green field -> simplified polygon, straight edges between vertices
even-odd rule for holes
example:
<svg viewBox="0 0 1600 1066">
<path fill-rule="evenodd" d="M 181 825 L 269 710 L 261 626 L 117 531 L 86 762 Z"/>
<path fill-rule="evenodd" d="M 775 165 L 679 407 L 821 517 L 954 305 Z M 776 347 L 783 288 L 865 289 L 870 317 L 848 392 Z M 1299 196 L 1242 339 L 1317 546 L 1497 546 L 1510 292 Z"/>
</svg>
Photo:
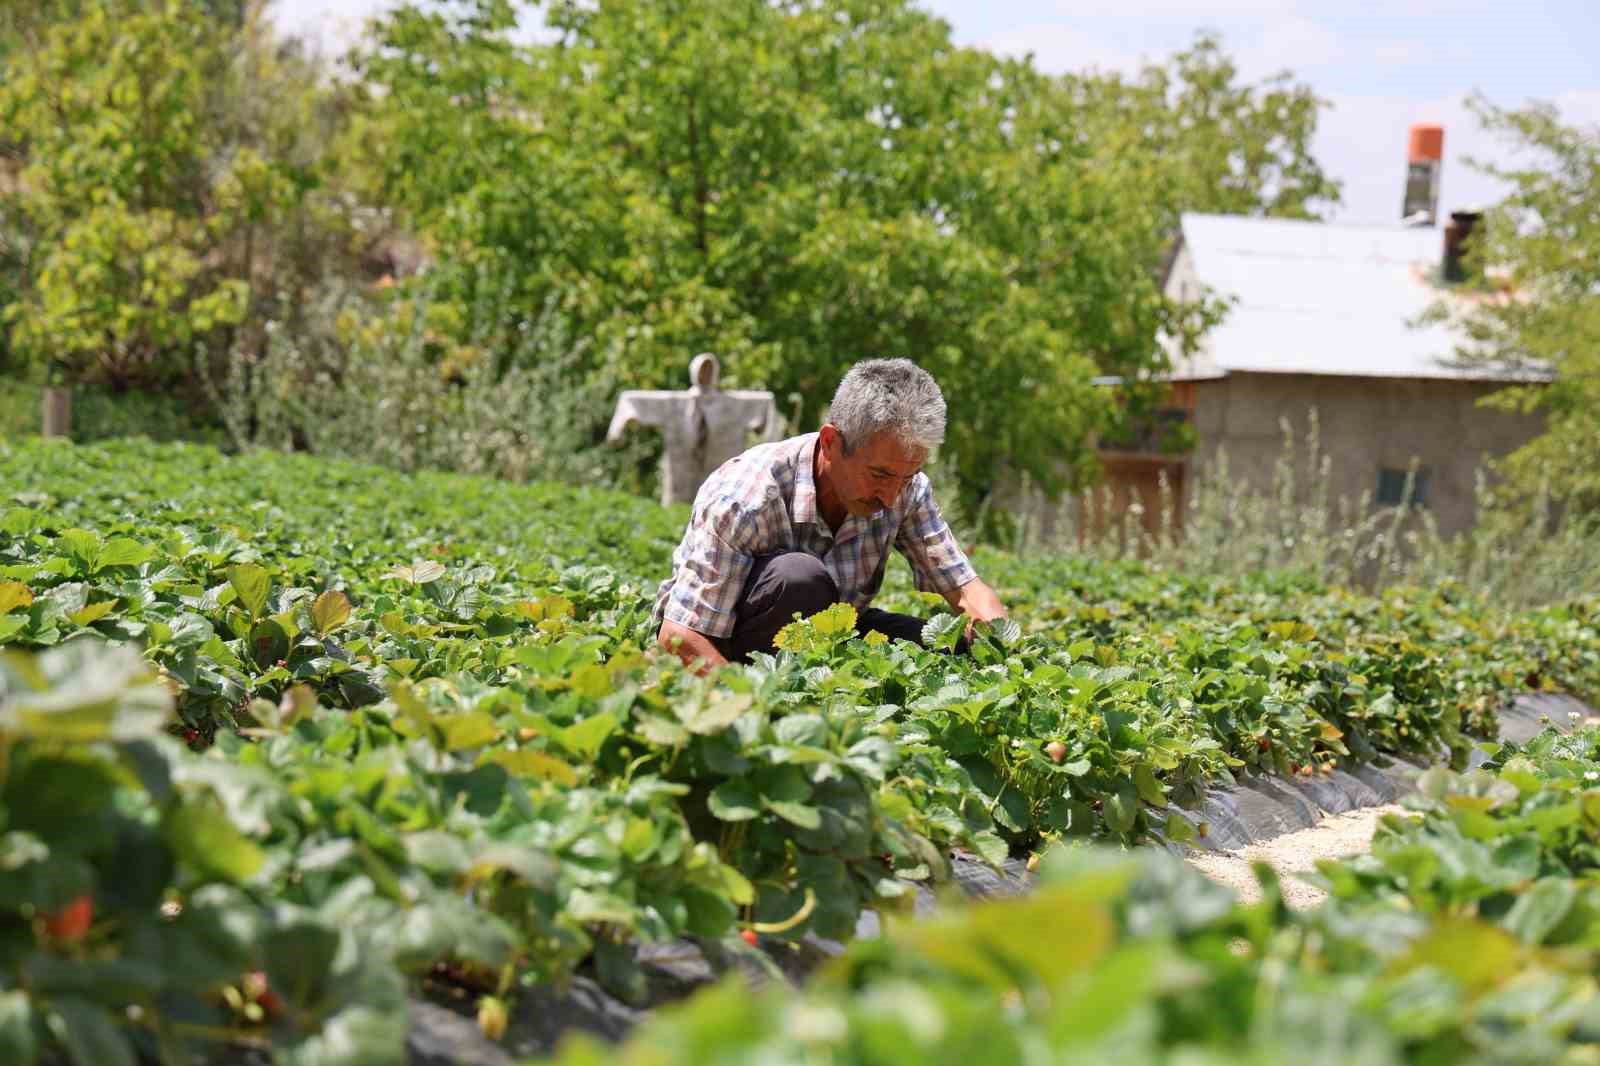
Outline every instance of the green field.
<svg viewBox="0 0 1600 1066">
<path fill-rule="evenodd" d="M 63 1052 L 75 1062 L 180 1061 L 186 1046 L 254 1042 L 292 1063 L 396 1062 L 406 999 L 448 982 L 496 1004 L 582 969 L 624 1000 L 645 995 L 634 944 L 688 937 L 737 955 L 751 931 L 772 951 L 808 935 L 848 939 L 862 910 L 906 911 L 917 883 L 941 883 L 958 847 L 993 862 L 1063 843 L 1187 842 L 1207 831 L 1193 810 L 1205 786 L 1260 772 L 1315 775 L 1396 755 L 1461 764 L 1506 698 L 1531 689 L 1600 694 L 1600 604 L 1590 601 L 1508 613 L 1450 587 L 1365 596 L 1278 574 L 1226 582 L 1077 559 L 976 552 L 977 567 L 1014 610 L 964 658 L 943 654 L 960 625 L 895 569 L 884 605 L 928 613 L 931 650 L 853 639 L 848 611 L 830 611 L 786 633 L 783 654 L 701 680 L 649 648 L 648 609 L 686 514 L 613 493 L 384 470 L 302 457 L 133 441 L 81 446 L 25 439 L 0 443 L 0 641 L 8 650 L 0 680 L 0 1049 L 20 1063 Z M 1336 899 L 1313 919 L 1234 904 L 1157 861 L 1063 846 L 1045 864 L 1041 892 L 862 945 L 802 998 L 715 993 L 638 1045 L 637 1062 L 705 1062 L 713 1045 L 737 1061 L 805 1061 L 813 1044 L 851 1062 L 968 1061 L 1003 1029 L 1022 1061 L 1099 1061 L 1106 1047 L 1146 1047 L 1150 1062 L 1192 1046 L 1231 1061 L 1295 1044 L 1297 1019 L 1322 1004 L 1327 1057 L 1416 1062 L 1592 1060 L 1600 913 L 1592 889 L 1600 794 L 1588 791 L 1593 739 L 1564 762 L 1545 750 L 1491 774 L 1428 778 L 1429 818 L 1331 878 Z"/>
</svg>

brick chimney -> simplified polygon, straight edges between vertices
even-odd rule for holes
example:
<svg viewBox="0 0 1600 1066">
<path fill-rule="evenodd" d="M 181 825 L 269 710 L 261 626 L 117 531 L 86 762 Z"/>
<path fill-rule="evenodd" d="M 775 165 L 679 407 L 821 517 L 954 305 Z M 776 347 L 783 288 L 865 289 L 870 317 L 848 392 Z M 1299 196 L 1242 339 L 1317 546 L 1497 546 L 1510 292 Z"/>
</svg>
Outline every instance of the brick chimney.
<svg viewBox="0 0 1600 1066">
<path fill-rule="evenodd" d="M 1430 226 L 1436 221 L 1444 130 L 1439 125 L 1417 124 L 1410 127 L 1407 177 L 1405 185 L 1402 218 L 1403 224 Z"/>
</svg>

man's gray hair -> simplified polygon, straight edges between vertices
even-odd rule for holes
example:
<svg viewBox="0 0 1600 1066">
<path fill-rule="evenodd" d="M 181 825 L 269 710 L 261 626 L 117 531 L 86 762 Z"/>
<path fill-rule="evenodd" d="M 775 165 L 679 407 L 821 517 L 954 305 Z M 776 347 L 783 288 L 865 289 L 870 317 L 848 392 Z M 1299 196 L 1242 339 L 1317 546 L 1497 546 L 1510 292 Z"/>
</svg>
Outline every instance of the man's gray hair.
<svg viewBox="0 0 1600 1066">
<path fill-rule="evenodd" d="M 852 366 L 839 385 L 830 407 L 828 420 L 843 436 L 846 453 L 852 452 L 877 433 L 887 432 L 904 444 L 923 451 L 931 451 L 944 440 L 946 421 L 946 403 L 936 382 L 927 372 L 906 358 L 865 360 Z"/>
</svg>

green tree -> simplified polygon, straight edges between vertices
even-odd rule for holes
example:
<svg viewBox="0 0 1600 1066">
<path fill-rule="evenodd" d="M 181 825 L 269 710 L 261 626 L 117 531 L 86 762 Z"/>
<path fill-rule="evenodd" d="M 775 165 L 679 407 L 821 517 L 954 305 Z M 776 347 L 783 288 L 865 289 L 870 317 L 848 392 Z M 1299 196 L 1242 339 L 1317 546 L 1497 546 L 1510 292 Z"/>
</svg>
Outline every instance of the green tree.
<svg viewBox="0 0 1600 1066">
<path fill-rule="evenodd" d="M 1505 476 L 1502 492 L 1510 501 L 1533 501 L 1547 494 L 1559 502 L 1591 511 L 1600 508 L 1600 463 L 1595 462 L 1596 442 L 1600 440 L 1600 127 L 1565 124 L 1553 105 L 1536 103 L 1520 109 L 1503 109 L 1478 96 L 1468 101 L 1486 127 L 1511 142 L 1513 164 L 1478 166 L 1509 185 L 1510 193 L 1486 214 L 1469 241 L 1466 311 L 1455 315 L 1468 337 L 1462 353 L 1468 359 L 1547 370 L 1555 376 L 1547 383 L 1514 387 L 1495 394 L 1491 402 L 1523 410 L 1543 410 L 1547 416 L 1547 431 L 1502 461 L 1498 470 Z"/>
<path fill-rule="evenodd" d="M 1236 65 L 1225 53 L 1220 37 L 1202 32 L 1188 48 L 1159 63 L 1149 63 L 1132 79 L 1113 73 L 1070 74 L 1064 79 L 1079 117 L 1079 127 L 1107 156 L 1133 155 L 1149 160 L 1149 199 L 1170 226 L 1183 211 L 1314 219 L 1340 201 L 1339 182 L 1327 175 L 1310 151 L 1319 113 L 1328 104 L 1286 70 L 1254 84 L 1241 82 Z"/>
<path fill-rule="evenodd" d="M 1146 198 L 1147 156 L 1118 157 L 1084 132 L 1080 104 L 1065 84 L 1024 63 L 953 45 L 948 26 L 903 0 L 814 0 L 796 3 L 626 0 L 598 5 L 554 4 L 545 16 L 557 39 L 521 48 L 511 43 L 512 5 L 486 0 L 450 14 L 403 8 L 382 21 L 360 64 L 375 93 L 361 137 L 376 197 L 394 200 L 440 250 L 435 276 L 459 263 L 497 262 L 512 275 L 523 308 L 537 308 L 553 292 L 600 351 L 625 351 L 621 376 L 639 384 L 677 384 L 692 353 L 709 348 L 723 356 L 731 376 L 801 397 L 803 422 L 813 421 L 848 364 L 871 355 L 910 355 L 938 375 L 954 413 L 946 455 L 969 503 L 1010 472 L 1026 471 L 1045 486 L 1062 487 L 1092 475 L 1091 433 L 1111 416 L 1110 398 L 1091 384 L 1097 373 L 1139 376 L 1162 366 L 1161 333 L 1192 339 L 1208 312 L 1164 301 L 1154 275 L 1167 229 Z"/>
<path fill-rule="evenodd" d="M 48 367 L 70 382 L 154 387 L 192 378 L 213 347 L 233 339 L 284 298 L 284 280 L 314 276 L 334 263 L 346 212 L 311 194 L 322 184 L 331 108 L 312 62 L 270 38 L 259 4 L 218 3 L 207 9 L 171 0 L 86 0 L 54 6 L 18 31 L 24 46 L 12 50 L 0 94 L 0 118 L 19 166 L 7 210 L 15 284 L 5 315 L 14 352 L 34 368 Z"/>
</svg>

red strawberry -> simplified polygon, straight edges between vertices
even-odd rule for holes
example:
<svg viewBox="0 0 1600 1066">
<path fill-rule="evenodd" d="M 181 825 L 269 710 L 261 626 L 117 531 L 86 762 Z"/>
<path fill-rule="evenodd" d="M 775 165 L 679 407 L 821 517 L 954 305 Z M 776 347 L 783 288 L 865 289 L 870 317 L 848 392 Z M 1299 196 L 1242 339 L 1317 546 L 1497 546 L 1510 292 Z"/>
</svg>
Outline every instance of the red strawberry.
<svg viewBox="0 0 1600 1066">
<path fill-rule="evenodd" d="M 758 934 L 753 930 L 748 928 L 740 931 L 740 937 L 749 945 L 753 947 L 758 946 Z"/>
<path fill-rule="evenodd" d="M 92 924 L 94 912 L 93 901 L 91 895 L 85 894 L 76 898 L 60 909 L 45 916 L 45 927 L 50 936 L 61 941 L 74 942 L 83 938 Z"/>
</svg>

